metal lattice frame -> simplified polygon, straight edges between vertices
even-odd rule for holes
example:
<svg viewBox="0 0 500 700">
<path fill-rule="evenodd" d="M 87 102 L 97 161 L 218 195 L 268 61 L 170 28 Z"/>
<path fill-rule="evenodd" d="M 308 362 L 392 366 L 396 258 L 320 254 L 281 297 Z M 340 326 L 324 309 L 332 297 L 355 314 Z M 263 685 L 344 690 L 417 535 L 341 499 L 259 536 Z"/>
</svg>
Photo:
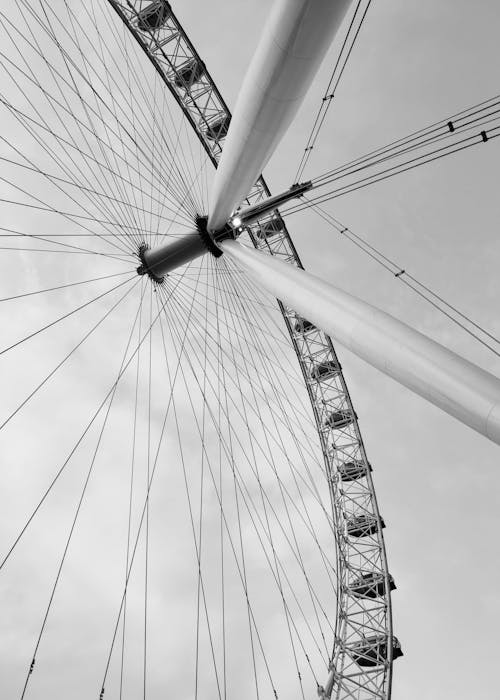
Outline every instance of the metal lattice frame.
<svg viewBox="0 0 500 700">
<path fill-rule="evenodd" d="M 318 688 L 319 697 L 350 698 L 365 700 L 390 697 L 393 659 L 401 654 L 399 644 L 393 636 L 390 592 L 395 586 L 388 572 L 382 530 L 384 523 L 379 513 L 371 475 L 356 416 L 335 350 L 329 337 L 278 301 L 296 353 L 311 401 L 324 457 L 336 530 L 338 581 L 336 629 L 328 677 L 323 687 Z M 146 53 L 193 128 L 215 167 L 220 157 L 231 114 L 206 68 L 166 0 L 108 0 Z M 255 247 L 298 267 L 302 265 L 279 211 L 246 230 Z M 247 202 L 252 205 L 271 195 L 264 180 L 261 176 L 249 194 Z"/>
</svg>

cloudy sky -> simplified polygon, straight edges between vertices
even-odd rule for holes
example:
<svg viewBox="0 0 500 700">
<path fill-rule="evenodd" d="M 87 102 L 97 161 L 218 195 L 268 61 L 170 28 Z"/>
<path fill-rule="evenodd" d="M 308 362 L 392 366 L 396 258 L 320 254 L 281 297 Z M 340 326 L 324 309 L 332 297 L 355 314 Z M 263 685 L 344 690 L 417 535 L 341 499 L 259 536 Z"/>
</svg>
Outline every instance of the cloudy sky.
<svg viewBox="0 0 500 700">
<path fill-rule="evenodd" d="M 132 351 L 165 298 L 136 282 L 133 259 L 5 250 L 11 239 L 3 238 L 1 298 L 106 275 L 122 274 L 94 284 L 2 303 L 2 349 L 126 279 L 110 296 L 1 356 L 4 421 L 129 288 L 131 292 L 85 345 L 1 431 L 2 481 L 0 510 L 2 558 L 111 387 L 124 358 L 129 367 L 119 386 L 40 647 L 26 697 L 98 697 L 122 595 L 126 553 L 131 452 L 135 453 L 137 490 L 133 498 L 131 549 L 142 511 L 148 467 L 159 464 L 151 500 L 149 556 L 148 698 L 162 697 L 165 687 L 180 697 L 193 697 L 197 614 L 201 616 L 199 682 L 209 696 L 217 697 L 203 602 L 208 599 L 208 617 L 218 619 L 221 560 L 218 491 L 210 481 L 225 467 L 224 493 L 231 492 L 231 463 L 243 465 L 254 446 L 248 426 L 256 433 L 276 419 L 265 374 L 271 370 L 292 414 L 276 434 L 288 441 L 286 458 L 281 447 L 266 447 L 277 470 L 308 455 L 317 464 L 310 429 L 303 421 L 300 386 L 289 393 L 284 384 L 292 371 L 271 302 L 242 280 L 239 302 L 253 301 L 246 329 L 215 310 L 220 300 L 241 319 L 241 306 L 229 307 L 232 291 L 209 259 L 187 274 L 162 332 L 159 326 L 134 357 Z M 398 585 L 393 597 L 394 628 L 406 655 L 395 663 L 393 697 L 409 699 L 489 699 L 497 694 L 496 667 L 500 618 L 498 532 L 500 517 L 499 448 L 338 348 L 374 474 L 391 572 Z M 373 1 L 316 146 L 302 177 L 310 178 L 497 94 L 499 9 L 494 0 L 476 4 L 447 0 L 415 4 Z M 499 140 L 495 140 L 330 202 L 327 211 L 493 335 L 499 336 Z M 20 697 L 74 514 L 98 438 L 106 407 L 0 574 L 0 694 L 7 699 Z M 44 170 L 66 177 L 75 166 L 66 153 L 58 167 L 6 106 L 5 100 L 63 133 L 66 123 L 82 151 L 91 137 L 70 123 L 63 106 L 83 120 L 86 115 L 78 96 L 43 63 L 36 47 L 68 78 L 60 55 L 37 25 L 29 7 L 42 16 L 44 3 L 20 2 L 1 18 L 6 45 L 2 57 L 2 157 L 21 161 L 15 147 Z M 500 358 L 476 341 L 322 221 L 313 211 L 291 216 L 287 225 L 306 268 L 394 315 L 499 376 Z M 171 3 L 231 109 L 266 18 L 269 2 L 202 2 Z M 273 191 L 285 189 L 295 173 L 340 45 L 335 43 L 292 126 L 264 173 Z M 128 602 L 124 698 L 142 692 L 145 547 L 142 529 Z M 249 641 L 233 641 L 249 631 L 238 568 L 230 557 L 231 541 L 226 532 L 227 602 L 237 609 L 227 628 L 233 644 L 228 664 L 232 674 L 252 673 Z M 61 211 L 78 211 L 70 198 L 35 174 L 5 163 L 2 199 L 29 201 L 20 186 Z M 37 235 L 83 231 L 65 216 L 2 202 L 2 227 Z M 276 621 L 279 597 L 258 592 L 253 601 L 262 626 L 263 644 L 277 664 L 283 631 Z M 250 520 L 242 518 L 251 587 L 269 579 Z M 207 501 L 203 507 L 205 592 L 200 595 L 187 494 L 192 495 L 195 529 L 200 520 L 201 485 Z M 266 362 L 250 365 L 240 387 L 220 358 L 235 351 L 240 368 L 244 342 L 268 353 Z M 70 29 L 69 16 L 93 24 L 77 2 L 51 3 L 50 26 L 67 43 L 56 16 Z M 278 526 L 282 505 L 271 477 L 264 472 L 275 511 L 274 534 L 291 577 L 299 577 Z M 317 553 L 308 548 L 308 532 L 296 526 L 321 601 L 329 597 Z M 168 160 L 164 153 L 147 180 L 128 178 L 147 192 L 145 210 L 154 199 Z M 212 410 L 231 413 L 229 436 L 244 436 L 229 448 L 226 436 L 222 455 Z M 182 142 L 189 174 L 202 157 L 184 132 L 171 131 L 169 143 Z M 109 670 L 109 696 L 119 697 L 121 625 Z M 27 76 L 35 74 L 59 101 L 60 120 Z M 242 414 L 245 402 L 230 404 L 254 386 L 261 414 Z M 281 695 L 298 692 L 284 668 L 275 672 Z M 195 201 L 204 203 L 211 176 L 207 168 L 196 186 Z M 101 46 L 89 30 L 89 39 L 102 53 L 114 25 L 101 24 Z M 139 106 L 144 95 L 129 96 L 136 129 L 142 122 Z M 215 652 L 221 669 L 220 624 L 213 623 Z M 237 523 L 237 499 L 227 496 L 227 516 Z M 173 125 L 162 96 L 154 112 Z M 318 534 L 328 542 L 328 527 L 312 514 Z M 168 406 L 165 440 L 156 459 L 155 452 Z M 229 386 L 229 405 L 215 400 L 222 385 Z M 234 674 L 227 688 L 253 698 L 253 689 L 235 687 Z M 218 322 L 229 324 L 226 336 L 214 341 Z M 186 231 L 187 219 L 177 218 L 172 234 Z M 145 93 L 160 96 L 162 88 L 152 79 Z M 109 40 L 110 52 L 124 68 L 118 46 Z M 122 254 L 99 241 L 92 250 Z M 203 304 L 190 301 L 193 288 L 202 291 Z M 13 74 L 30 94 L 32 102 L 13 84 Z M 51 135 L 38 125 L 49 149 L 55 148 Z M 95 108 L 83 78 L 78 88 Z M 103 129 L 98 134 L 114 146 L 119 142 Z M 262 498 L 260 490 L 251 482 L 248 497 Z M 312 492 L 306 491 L 306 506 L 314 513 Z M 88 5 L 101 18 L 101 0 Z M 148 400 L 150 362 L 154 387 Z M 91 54 L 84 37 L 80 52 Z M 265 453 L 254 459 L 266 467 Z M 147 220 L 154 230 L 160 216 Z M 131 61 L 142 60 L 132 47 Z M 176 362 L 182 347 L 183 369 Z M 137 318 L 141 293 L 145 301 Z M 313 480 L 320 487 L 320 469 Z"/>
</svg>

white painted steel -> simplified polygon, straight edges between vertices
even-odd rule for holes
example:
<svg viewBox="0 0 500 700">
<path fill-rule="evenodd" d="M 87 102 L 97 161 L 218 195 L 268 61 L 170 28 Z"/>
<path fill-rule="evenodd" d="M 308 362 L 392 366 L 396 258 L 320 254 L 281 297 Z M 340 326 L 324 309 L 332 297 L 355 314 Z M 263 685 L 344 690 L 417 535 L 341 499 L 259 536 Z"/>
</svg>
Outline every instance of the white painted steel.
<svg viewBox="0 0 500 700">
<path fill-rule="evenodd" d="M 351 0 L 277 0 L 273 7 L 262 38 L 247 72 L 237 101 L 212 189 L 209 210 L 208 230 L 217 231 L 223 227 L 234 210 L 248 194 L 291 122 L 330 43 L 341 22 Z"/>
<path fill-rule="evenodd" d="M 235 241 L 227 240 L 220 244 L 221 250 L 252 275 L 255 281 L 284 303 L 323 330 L 327 334 L 373 366 L 496 443 L 500 445 L 500 380 L 436 342 L 386 313 L 303 270 L 296 268 L 263 253 L 243 246 Z"/>
</svg>

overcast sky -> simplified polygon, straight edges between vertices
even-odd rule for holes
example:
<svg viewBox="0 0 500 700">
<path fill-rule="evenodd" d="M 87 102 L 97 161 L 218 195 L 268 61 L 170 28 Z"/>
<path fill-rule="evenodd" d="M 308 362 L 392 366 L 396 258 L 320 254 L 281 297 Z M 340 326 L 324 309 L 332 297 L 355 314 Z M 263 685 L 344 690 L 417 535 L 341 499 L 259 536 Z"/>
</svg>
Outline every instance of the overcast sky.
<svg viewBox="0 0 500 700">
<path fill-rule="evenodd" d="M 399 386 L 339 347 L 338 351 L 358 417 L 374 477 L 380 511 L 384 519 L 389 568 L 398 586 L 393 596 L 394 629 L 406 655 L 395 663 L 393 697 L 408 700 L 484 700 L 496 697 L 500 615 L 498 530 L 500 525 L 500 456 L 498 447 Z M 494 0 L 474 4 L 459 0 L 429 0 L 415 4 L 374 0 L 304 176 L 305 180 L 498 93 L 500 7 Z M 431 289 L 499 338 L 500 248 L 499 139 L 337 199 L 325 206 L 328 211 Z M 98 695 L 123 580 L 123 528 L 129 470 L 131 415 L 135 383 L 133 373 L 120 390 L 113 433 L 110 429 L 102 461 L 111 466 L 91 488 L 92 506 L 85 509 L 65 580 L 46 646 L 41 646 L 45 670 L 33 675 L 30 690 L 32 698 L 59 697 L 57 687 L 76 698 Z M 67 374 L 6 431 L 2 443 L 2 553 L 6 550 L 117 371 L 136 307 L 129 298 L 109 329 L 67 370 Z M 93 448 L 88 447 L 31 534 L 1 574 L 0 694 L 8 700 L 19 697 L 78 492 Z M 389 312 L 499 376 L 500 360 L 325 224 L 311 210 L 291 217 L 287 224 L 306 269 Z M 164 605 L 170 612 L 152 625 L 150 698 L 162 697 L 166 677 L 177 696 L 193 697 L 192 683 L 185 687 L 183 669 L 164 660 L 190 654 L 194 612 L 186 607 L 197 591 L 189 518 L 174 492 L 183 488 L 182 471 L 159 475 L 157 509 L 166 511 L 169 525 L 152 532 L 152 607 Z M 202 3 L 188 0 L 171 4 L 231 109 L 268 12 L 265 0 Z M 7 415 L 99 316 L 88 310 L 35 347 L 1 357 Z M 3 296 L 121 271 L 120 264 L 82 259 L 76 274 L 70 263 L 2 251 Z M 273 192 L 287 188 L 299 162 L 338 49 L 337 42 L 324 63 L 294 123 L 264 172 Z M 4 347 L 30 329 L 88 299 L 88 291 L 75 288 L 62 302 L 36 298 L 3 311 Z M 201 455 L 186 399 L 179 393 L 178 408 L 189 463 L 198 463 Z M 128 654 L 139 670 L 129 675 L 130 696 L 141 692 L 140 581 L 134 605 L 139 642 L 130 642 Z M 40 233 L 36 213 L 13 214 L 10 208 L 7 226 Z M 166 396 L 159 384 L 152 408 L 155 439 L 160 433 Z M 144 354 L 140 403 L 146 416 L 147 359 Z M 183 544 L 190 543 L 189 564 L 174 576 L 168 566 L 187 557 Z M 11 120 L 5 130 L 16 143 L 23 144 L 23 134 Z M 163 340 L 157 331 L 152 360 L 160 366 Z M 144 468 L 147 435 L 144 421 L 140 428 L 141 463 Z M 249 658 L 234 652 L 234 667 L 249 670 Z M 65 230 L 54 216 L 40 230 Z M 215 536 L 219 523 L 207 515 L 206 529 Z M 215 696 L 206 661 L 207 694 Z M 261 597 L 261 611 L 271 617 L 274 611 Z M 108 283 L 91 288 L 94 294 L 111 287 Z M 198 395 L 196 413 L 203 420 L 203 408 Z M 101 544 L 85 557 L 90 541 Z M 233 633 L 244 627 L 244 620 L 235 621 Z M 243 460 L 246 444 L 234 449 Z M 120 655 L 112 662 L 115 681 Z M 206 439 L 216 451 L 216 435 Z M 164 461 L 174 458 L 165 446 Z M 176 425 L 171 418 L 172 444 Z"/>
</svg>

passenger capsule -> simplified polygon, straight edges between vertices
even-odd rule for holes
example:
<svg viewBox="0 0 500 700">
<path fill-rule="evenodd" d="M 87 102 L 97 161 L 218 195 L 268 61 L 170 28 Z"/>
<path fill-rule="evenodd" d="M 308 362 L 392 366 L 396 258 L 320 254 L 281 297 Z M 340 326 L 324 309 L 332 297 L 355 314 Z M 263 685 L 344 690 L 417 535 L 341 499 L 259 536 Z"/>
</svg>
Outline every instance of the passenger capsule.
<svg viewBox="0 0 500 700">
<path fill-rule="evenodd" d="M 151 3 L 143 10 L 138 14 L 137 25 L 140 30 L 145 31 L 157 29 L 163 25 L 169 17 L 170 13 L 169 3 L 165 0 L 156 0 Z"/>
<path fill-rule="evenodd" d="M 277 217 L 268 221 L 261 223 L 255 232 L 257 237 L 261 240 L 266 240 L 270 238 L 275 235 L 283 233 L 285 229 L 284 223 L 281 217 Z"/>
<path fill-rule="evenodd" d="M 377 518 L 370 514 L 361 514 L 350 518 L 347 522 L 347 535 L 354 537 L 363 537 L 375 534 L 379 528 L 379 522 Z M 380 518 L 380 527 L 381 529 L 385 528 L 385 524 L 382 518 Z"/>
<path fill-rule="evenodd" d="M 204 67 L 202 63 L 195 58 L 193 58 L 178 68 L 174 78 L 174 82 L 177 87 L 188 89 L 194 84 L 199 81 L 204 71 Z"/>
<path fill-rule="evenodd" d="M 346 426 L 353 422 L 354 419 L 353 414 L 350 410 L 341 410 L 339 411 L 335 411 L 329 414 L 324 423 L 325 427 L 329 427 L 335 429 L 341 428 Z"/>
<path fill-rule="evenodd" d="M 206 127 L 204 131 L 205 135 L 209 140 L 214 141 L 218 141 L 226 136 L 228 131 L 231 119 L 230 115 L 220 114 L 215 120 L 210 123 Z"/>
<path fill-rule="evenodd" d="M 348 650 L 350 655 L 356 663 L 363 667 L 373 667 L 382 665 L 388 660 L 388 642 L 386 634 L 379 634 L 364 638 L 351 646 Z M 392 637 L 392 658 L 395 659 L 403 656 L 403 654 L 400 643 L 396 637 Z"/>
<path fill-rule="evenodd" d="M 319 381 L 338 374 L 341 368 L 339 364 L 332 360 L 326 360 L 314 366 L 311 371 L 310 375 L 311 379 Z"/>
<path fill-rule="evenodd" d="M 341 480 L 345 482 L 350 482 L 365 477 L 368 471 L 372 471 L 371 464 L 357 460 L 342 463 L 338 468 L 338 470 Z"/>
<path fill-rule="evenodd" d="M 294 326 L 295 332 L 304 334 L 316 328 L 313 323 L 303 318 L 298 317 Z"/>
<path fill-rule="evenodd" d="M 378 571 L 372 571 L 374 572 L 363 573 L 349 584 L 349 591 L 358 597 L 365 597 L 373 599 L 385 595 L 386 591 L 386 580 L 384 574 Z M 391 591 L 396 589 L 396 585 L 392 576 L 388 574 L 389 590 Z"/>
</svg>

